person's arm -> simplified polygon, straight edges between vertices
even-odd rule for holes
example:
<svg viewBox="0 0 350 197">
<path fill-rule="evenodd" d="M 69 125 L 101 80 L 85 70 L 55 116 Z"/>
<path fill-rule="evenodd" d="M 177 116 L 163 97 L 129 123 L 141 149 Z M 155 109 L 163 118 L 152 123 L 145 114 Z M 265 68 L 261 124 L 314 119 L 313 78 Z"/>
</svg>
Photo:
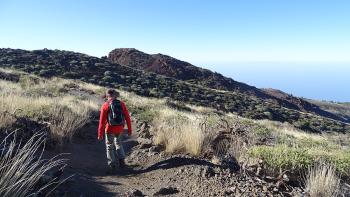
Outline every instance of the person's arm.
<svg viewBox="0 0 350 197">
<path fill-rule="evenodd" d="M 127 124 L 128 130 L 128 135 L 131 135 L 132 133 L 131 121 L 129 113 L 126 106 L 124 102 L 122 102 L 122 108 L 124 116 L 125 119 Z"/>
<path fill-rule="evenodd" d="M 104 132 L 107 120 L 107 111 L 105 107 L 105 105 L 102 105 L 100 112 L 100 117 L 98 129 L 98 139 L 101 140 L 103 139 Z"/>
</svg>

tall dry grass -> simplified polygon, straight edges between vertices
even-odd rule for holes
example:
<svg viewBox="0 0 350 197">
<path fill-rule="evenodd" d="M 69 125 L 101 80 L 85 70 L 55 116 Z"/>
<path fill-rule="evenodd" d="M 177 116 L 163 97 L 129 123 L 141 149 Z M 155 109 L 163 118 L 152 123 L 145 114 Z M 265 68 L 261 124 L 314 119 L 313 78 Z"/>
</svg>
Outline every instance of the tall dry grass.
<svg viewBox="0 0 350 197">
<path fill-rule="evenodd" d="M 50 132 L 50 138 L 54 140 L 55 144 L 59 146 L 63 145 L 65 140 L 71 141 L 72 138 L 77 131 L 88 123 L 91 119 L 91 112 L 88 108 L 82 107 L 78 107 L 76 110 L 77 112 L 72 111 L 68 108 L 66 106 L 58 105 L 54 105 L 50 112 L 50 126 L 49 124 Z"/>
<path fill-rule="evenodd" d="M 306 187 L 306 189 L 308 193 L 311 197 L 331 197 L 336 196 L 339 194 L 340 190 L 340 179 L 337 177 L 335 168 L 333 166 L 326 164 L 318 164 L 313 167 L 309 167 L 308 174 L 305 181 Z"/>
<path fill-rule="evenodd" d="M 117 90 L 120 94 L 121 98 L 126 101 L 128 105 L 137 107 L 142 108 L 147 108 L 162 109 L 160 108 L 166 107 L 165 104 L 166 100 L 165 99 L 151 98 L 143 97 L 135 94 L 135 93 L 123 91 L 124 90 Z"/>
<path fill-rule="evenodd" d="M 247 154 L 249 146 L 246 142 L 246 138 L 243 137 L 239 135 L 235 135 L 234 138 L 233 136 L 229 142 L 229 146 L 228 151 L 230 155 L 237 159 L 237 161 L 242 161 L 240 160 L 246 159 Z"/>
<path fill-rule="evenodd" d="M 66 139 L 70 140 L 75 133 L 83 126 L 91 120 L 91 115 L 99 110 L 100 104 L 98 100 L 91 97 L 84 98 L 79 96 L 79 94 L 70 94 L 65 89 L 65 85 L 73 83 L 72 81 L 56 78 L 48 80 L 47 79 L 33 80 L 30 76 L 22 74 L 20 82 L 16 83 L 8 81 L 0 80 L 0 99 L 0 128 L 5 128 L 17 120 L 13 117 L 13 112 L 17 111 L 15 115 L 18 117 L 24 117 L 49 123 L 50 135 L 55 142 L 60 146 Z M 80 82 L 76 82 L 78 86 L 90 90 L 98 90 L 98 87 Z"/>
<path fill-rule="evenodd" d="M 242 121 L 236 115 L 230 114 L 223 116 L 197 112 L 184 112 L 173 109 L 163 105 L 158 111 L 157 116 L 153 118 L 152 124 L 154 131 L 154 142 L 157 144 L 161 144 L 165 146 L 167 152 L 182 152 L 189 153 L 193 155 L 198 155 L 202 153 L 210 152 L 213 147 L 215 156 L 232 156 L 238 160 L 242 157 L 247 157 L 248 143 L 253 143 L 248 140 L 254 141 L 255 140 L 252 136 L 248 136 L 240 134 L 236 134 L 232 133 L 231 136 L 226 139 L 220 140 L 217 143 L 215 140 L 222 131 L 230 131 L 230 129 L 237 129 L 237 131 L 244 130 L 244 134 L 249 134 L 251 128 L 246 127 Z"/>
<path fill-rule="evenodd" d="M 12 125 L 16 120 L 15 118 L 8 113 L 7 112 L 3 112 L 1 113 L 0 114 L 0 128 L 6 128 Z"/>
<path fill-rule="evenodd" d="M 35 196 L 38 192 L 42 191 L 52 185 L 54 180 L 50 182 L 44 183 L 41 185 L 38 184 L 43 175 L 52 169 L 58 167 L 62 167 L 65 161 L 61 159 L 43 160 L 40 153 L 43 150 L 44 138 L 43 134 L 37 134 L 32 137 L 23 145 L 19 146 L 14 136 L 7 136 L 13 139 L 8 143 L 5 138 L 1 145 L 2 150 L 0 156 L 0 196 L 5 197 L 11 197 L 16 196 L 20 197 L 29 196 Z"/>
<path fill-rule="evenodd" d="M 288 135 L 293 137 L 297 139 L 309 139 L 315 141 L 322 141 L 327 140 L 323 136 L 318 134 L 308 133 L 304 131 L 298 129 L 288 123 L 282 123 L 274 121 L 266 120 L 257 120 L 255 122 L 264 126 L 270 130 L 277 132 L 274 134 L 284 135 L 284 136 Z"/>
<path fill-rule="evenodd" d="M 153 120 L 154 130 L 155 133 L 154 140 L 156 144 L 161 144 L 165 146 L 167 152 L 172 152 L 170 153 L 178 152 L 182 152 L 189 153 L 193 155 L 200 155 L 205 136 L 204 135 L 200 128 L 200 119 L 190 114 L 183 113 L 169 108 L 165 108 L 162 110 L 160 110 L 159 116 Z"/>
</svg>

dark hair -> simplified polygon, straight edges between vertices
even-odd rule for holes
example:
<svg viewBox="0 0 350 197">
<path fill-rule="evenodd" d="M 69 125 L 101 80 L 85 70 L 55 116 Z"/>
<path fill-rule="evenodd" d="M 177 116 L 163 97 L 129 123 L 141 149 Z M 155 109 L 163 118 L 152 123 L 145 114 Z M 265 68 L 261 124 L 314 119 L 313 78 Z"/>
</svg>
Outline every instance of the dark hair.
<svg viewBox="0 0 350 197">
<path fill-rule="evenodd" d="M 115 90 L 113 89 L 108 89 L 106 92 L 106 97 L 119 97 L 120 94 L 118 94 L 120 93 Z"/>
</svg>

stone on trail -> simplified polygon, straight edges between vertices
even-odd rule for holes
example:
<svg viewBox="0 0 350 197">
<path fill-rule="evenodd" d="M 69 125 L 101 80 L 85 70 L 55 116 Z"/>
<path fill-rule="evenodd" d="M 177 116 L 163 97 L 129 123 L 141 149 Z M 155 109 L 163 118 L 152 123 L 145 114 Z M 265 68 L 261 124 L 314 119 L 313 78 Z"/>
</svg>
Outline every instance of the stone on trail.
<svg viewBox="0 0 350 197">
<path fill-rule="evenodd" d="M 154 193 L 154 196 L 158 196 L 167 195 L 178 193 L 179 191 L 177 188 L 173 187 L 163 187 L 165 188 L 161 188 L 158 192 Z"/>
<path fill-rule="evenodd" d="M 128 191 L 128 193 L 127 191 L 125 195 L 128 197 L 134 197 L 145 196 L 140 190 L 136 189 L 132 189 Z"/>
</svg>

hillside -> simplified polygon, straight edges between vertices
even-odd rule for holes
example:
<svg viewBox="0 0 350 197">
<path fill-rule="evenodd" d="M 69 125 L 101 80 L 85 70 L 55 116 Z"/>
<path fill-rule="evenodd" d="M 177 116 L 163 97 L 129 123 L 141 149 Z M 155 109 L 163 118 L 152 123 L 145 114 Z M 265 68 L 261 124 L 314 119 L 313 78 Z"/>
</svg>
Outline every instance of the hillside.
<svg viewBox="0 0 350 197">
<path fill-rule="evenodd" d="M 131 48 L 123 48 L 119 49 L 115 49 L 109 53 L 108 58 L 112 62 L 151 72 L 170 77 L 180 80 L 204 86 L 209 88 L 230 91 L 238 91 L 253 95 L 258 95 L 261 97 L 269 98 L 265 93 L 260 90 L 252 86 L 232 80 L 232 79 L 225 77 L 218 73 L 213 72 L 209 70 L 194 66 L 188 62 L 182 61 L 166 55 L 158 54 L 151 55 L 135 49 Z"/>
<path fill-rule="evenodd" d="M 339 192 L 339 196 L 348 196 L 350 191 L 348 184 L 350 168 L 349 134 L 329 133 L 313 134 L 296 129 L 289 124 L 262 120 L 256 121 L 240 117 L 230 113 L 220 113 L 214 109 L 179 103 L 170 99 L 147 98 L 120 90 L 121 98 L 127 105 L 132 117 L 133 135 L 124 139 L 124 147 L 127 153 L 127 168 L 113 175 L 105 173 L 106 168 L 105 145 L 97 140 L 98 110 L 103 101 L 99 94 L 105 91 L 105 87 L 85 83 L 78 80 L 70 80 L 54 77 L 49 79 L 11 69 L 0 69 L 0 73 L 6 80 L 0 79 L 0 142 L 0 148 L 9 158 L 12 154 L 16 160 L 0 158 L 2 163 L 0 191 L 1 196 L 18 196 L 18 192 L 22 192 L 28 196 L 45 196 L 47 191 L 38 189 L 49 184 L 58 188 L 48 196 L 157 196 L 161 195 L 180 196 L 299 196 L 315 193 L 332 193 Z M 34 152 L 42 153 L 39 147 L 14 151 L 3 142 L 9 140 L 7 134 L 12 130 L 17 130 L 18 146 L 28 140 L 33 144 L 33 137 L 43 132 L 48 145 L 43 147 L 44 159 L 52 158 L 53 163 L 58 157 L 62 159 L 52 167 L 48 166 L 41 168 L 38 176 L 35 166 L 40 163 Z M 14 180 L 20 185 L 7 190 Z M 31 153 L 29 159 L 22 151 Z M 328 174 L 322 174 L 325 169 Z"/>
<path fill-rule="evenodd" d="M 324 110 L 309 102 L 300 98 L 289 95 L 287 96 L 279 96 L 282 94 L 275 94 L 271 91 L 262 90 L 244 83 L 239 82 L 215 72 L 195 66 L 187 62 L 162 54 L 147 54 L 141 51 L 131 48 L 122 48 L 118 49 L 115 49 L 109 53 L 108 58 L 112 62 L 149 72 L 153 72 L 162 75 L 195 84 L 214 89 L 237 92 L 264 100 L 269 99 L 274 101 L 287 108 L 301 111 L 314 113 L 326 117 L 342 121 L 349 121 L 348 119 L 344 119 L 334 114 Z"/>
<path fill-rule="evenodd" d="M 350 121 L 350 104 L 348 103 L 336 102 L 324 101 L 320 101 L 316 100 L 308 99 L 309 102 L 314 104 L 320 106 L 320 108 L 324 110 L 337 115 L 344 118 L 345 120 Z"/>
<path fill-rule="evenodd" d="M 262 98 L 255 95 L 247 94 L 241 91 L 228 91 L 218 90 L 168 77 L 118 64 L 112 63 L 106 59 L 89 56 L 84 54 L 67 51 L 53 50 L 46 49 L 42 50 L 29 51 L 17 49 L 0 49 L 0 67 L 13 68 L 46 77 L 51 77 L 56 76 L 71 79 L 78 79 L 82 81 L 105 86 L 120 88 L 127 91 L 131 91 L 143 96 L 163 98 L 168 97 L 172 99 L 190 104 L 212 107 L 224 112 L 232 112 L 244 117 L 255 119 L 267 119 L 288 122 L 301 129 L 308 130 L 314 132 L 329 131 L 346 132 L 350 130 L 350 126 L 348 124 L 338 121 L 337 118 L 332 119 L 320 116 L 323 113 L 315 114 L 290 108 L 277 99 L 271 98 Z"/>
</svg>

